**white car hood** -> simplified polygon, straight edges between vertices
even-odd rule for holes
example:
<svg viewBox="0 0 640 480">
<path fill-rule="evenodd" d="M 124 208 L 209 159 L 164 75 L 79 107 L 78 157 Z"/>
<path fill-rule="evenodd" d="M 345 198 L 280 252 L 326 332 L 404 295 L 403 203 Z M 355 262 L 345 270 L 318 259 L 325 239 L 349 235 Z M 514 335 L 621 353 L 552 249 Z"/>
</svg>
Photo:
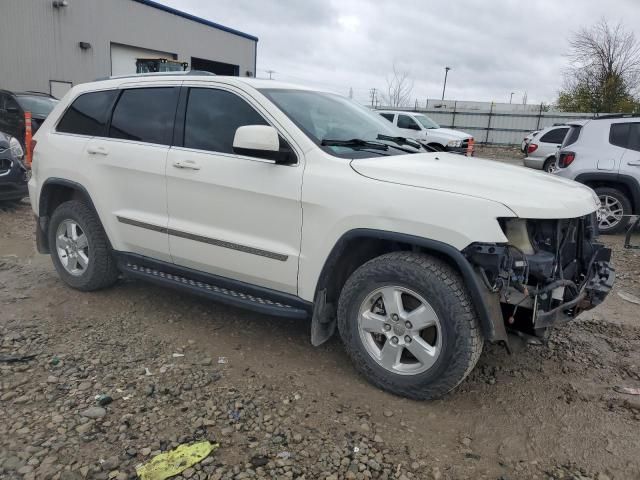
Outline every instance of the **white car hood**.
<svg viewBox="0 0 640 480">
<path fill-rule="evenodd" d="M 427 139 L 430 131 L 437 135 L 446 138 L 450 140 L 461 140 L 472 137 L 472 135 L 461 131 L 445 128 L 440 128 L 436 129 L 428 129 L 426 133 L 427 133 Z"/>
<path fill-rule="evenodd" d="M 352 160 L 351 165 L 354 170 L 365 177 L 381 181 L 472 196 L 501 203 L 514 212 L 518 217 L 547 219 L 580 217 L 591 213 L 599 208 L 599 199 L 590 188 L 576 182 L 545 173 L 503 163 L 441 152 L 359 159 Z"/>
</svg>

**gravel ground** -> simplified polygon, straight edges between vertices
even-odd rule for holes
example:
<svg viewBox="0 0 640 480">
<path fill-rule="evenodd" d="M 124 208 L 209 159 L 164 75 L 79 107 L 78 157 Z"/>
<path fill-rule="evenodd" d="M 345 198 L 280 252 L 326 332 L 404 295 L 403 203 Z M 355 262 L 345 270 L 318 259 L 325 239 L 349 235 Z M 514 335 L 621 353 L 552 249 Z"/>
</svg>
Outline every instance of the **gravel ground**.
<svg viewBox="0 0 640 480">
<path fill-rule="evenodd" d="M 202 300 L 140 282 L 124 281 L 101 292 L 81 293 L 65 287 L 57 277 L 49 258 L 33 252 L 33 217 L 27 204 L 0 207 L 0 438 L 0 479 L 136 479 L 135 466 L 180 444 L 206 439 L 220 443 L 219 449 L 177 478 L 210 479 L 284 478 L 311 479 L 619 479 L 640 478 L 640 397 L 615 393 L 614 385 L 640 387 L 640 307 L 620 298 L 619 291 L 640 296 L 640 251 L 622 250 L 622 237 L 606 238 L 614 248 L 619 278 L 615 289 L 604 304 L 554 332 L 547 345 L 528 344 L 514 336 L 512 356 L 498 346 L 487 346 L 476 369 L 457 390 L 438 402 L 414 402 L 376 390 L 354 372 L 337 338 L 317 349 L 309 344 L 309 323 L 267 317 Z M 23 358 L 9 363 L 9 354 Z"/>
</svg>

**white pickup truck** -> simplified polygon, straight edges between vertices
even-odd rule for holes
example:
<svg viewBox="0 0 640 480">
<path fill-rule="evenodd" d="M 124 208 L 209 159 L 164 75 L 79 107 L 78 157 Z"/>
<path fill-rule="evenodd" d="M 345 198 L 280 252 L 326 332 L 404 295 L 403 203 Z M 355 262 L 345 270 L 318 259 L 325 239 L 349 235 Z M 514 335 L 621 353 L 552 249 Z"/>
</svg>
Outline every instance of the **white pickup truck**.
<svg viewBox="0 0 640 480">
<path fill-rule="evenodd" d="M 125 275 L 269 315 L 310 320 L 311 342 L 318 346 L 337 331 L 356 368 L 375 385 L 400 395 L 423 400 L 441 396 L 459 384 L 473 368 L 486 341 L 508 343 L 507 327 L 543 337 L 550 327 L 600 303 L 611 289 L 614 274 L 609 262 L 611 252 L 597 241 L 596 212 L 601 202 L 591 189 L 575 182 L 523 168 L 440 152 L 428 152 L 375 113 L 337 94 L 270 81 L 247 78 L 196 75 L 188 73 L 117 78 L 75 86 L 65 95 L 35 135 L 29 192 L 35 216 L 38 251 L 50 254 L 61 279 L 71 287 L 85 292 L 109 286 Z"/>
<path fill-rule="evenodd" d="M 434 150 L 461 153 L 466 153 L 468 148 L 469 142 L 474 139 L 470 134 L 460 131 L 441 127 L 429 117 L 422 113 L 406 111 L 379 110 L 376 112 L 399 128 L 405 137 L 416 140 Z"/>
</svg>

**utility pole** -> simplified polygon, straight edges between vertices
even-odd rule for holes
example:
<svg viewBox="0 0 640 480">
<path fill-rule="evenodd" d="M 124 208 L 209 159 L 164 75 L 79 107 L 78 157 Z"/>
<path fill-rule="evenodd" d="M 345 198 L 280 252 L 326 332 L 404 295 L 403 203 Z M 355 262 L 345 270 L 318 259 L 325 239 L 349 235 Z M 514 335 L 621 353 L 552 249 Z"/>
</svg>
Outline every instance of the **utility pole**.
<svg viewBox="0 0 640 480">
<path fill-rule="evenodd" d="M 269 75 L 269 79 L 271 80 L 272 78 L 272 74 L 277 73 L 273 70 L 266 70 L 266 71 Z"/>
<path fill-rule="evenodd" d="M 445 69 L 444 85 L 443 87 L 442 100 L 444 100 L 446 88 L 447 79 L 448 73 L 451 69 L 450 67 L 446 66 Z"/>
<path fill-rule="evenodd" d="M 527 92 L 525 90 L 525 92 L 522 99 L 522 104 L 525 105 L 527 104 L 528 96 Z"/>
<path fill-rule="evenodd" d="M 509 104 L 513 104 L 512 103 L 513 96 L 515 92 L 511 92 L 510 97 L 510 98 Z"/>
<path fill-rule="evenodd" d="M 370 93 L 371 102 L 371 106 L 373 109 L 376 105 L 377 101 L 377 92 L 376 88 L 371 88 L 369 93 Z"/>
</svg>

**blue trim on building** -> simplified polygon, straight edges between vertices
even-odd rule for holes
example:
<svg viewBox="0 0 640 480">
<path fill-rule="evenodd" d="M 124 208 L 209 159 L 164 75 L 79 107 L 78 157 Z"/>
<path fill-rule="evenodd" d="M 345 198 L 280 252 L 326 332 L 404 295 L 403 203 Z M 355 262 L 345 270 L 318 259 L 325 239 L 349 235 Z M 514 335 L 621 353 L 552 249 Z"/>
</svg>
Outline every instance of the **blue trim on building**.
<svg viewBox="0 0 640 480">
<path fill-rule="evenodd" d="M 258 38 L 252 35 L 210 21 L 170 7 L 160 3 L 150 0 L 132 0 L 137 2 L 172 14 L 193 21 L 236 35 L 258 42 Z"/>
</svg>

